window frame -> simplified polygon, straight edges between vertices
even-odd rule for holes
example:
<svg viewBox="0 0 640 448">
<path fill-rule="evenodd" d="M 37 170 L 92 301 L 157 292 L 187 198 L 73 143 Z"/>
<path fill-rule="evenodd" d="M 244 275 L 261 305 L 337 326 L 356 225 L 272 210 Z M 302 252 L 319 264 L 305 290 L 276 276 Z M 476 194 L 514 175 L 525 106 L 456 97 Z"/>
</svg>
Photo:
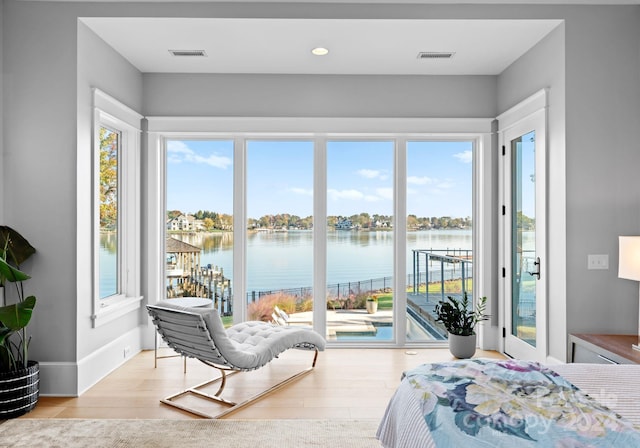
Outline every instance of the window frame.
<svg viewBox="0 0 640 448">
<path fill-rule="evenodd" d="M 141 288 L 140 209 L 140 176 L 141 172 L 140 161 L 141 124 L 142 116 L 102 91 L 94 89 L 94 110 L 92 144 L 93 169 L 92 186 L 92 206 L 93 224 L 92 233 L 93 291 L 92 295 L 93 307 L 92 321 L 94 327 L 98 327 L 134 310 L 139 309 L 143 298 L 140 293 Z M 120 133 L 120 141 L 118 151 L 118 284 L 116 294 L 100 299 L 99 247 L 100 243 L 100 188 L 99 184 L 100 168 L 100 128 L 105 128 Z"/>
<path fill-rule="evenodd" d="M 258 139 L 265 140 L 310 139 L 316 143 L 314 158 L 314 219 L 326 218 L 326 175 L 316 175 L 326 171 L 326 142 L 333 140 L 395 140 L 394 216 L 398 219 L 394 226 L 395 259 L 403 259 L 406 249 L 406 154 L 402 149 L 409 140 L 468 140 L 474 142 L 473 183 L 476 190 L 473 201 L 474 234 L 474 251 L 479 254 L 478 262 L 474 264 L 474 276 L 477 280 L 476 289 L 480 295 L 495 296 L 488 261 L 492 260 L 491 245 L 493 236 L 489 227 L 492 204 L 491 187 L 484 182 L 491 178 L 492 132 L 493 118 L 355 118 L 265 117 L 146 117 L 148 124 L 148 190 L 162 192 L 164 187 L 165 151 L 165 139 L 195 138 L 229 139 L 234 141 L 234 239 L 238 244 L 234 248 L 234 323 L 246 321 L 245 248 L 246 229 L 245 186 L 246 141 Z M 163 251 L 153 247 L 158 245 L 158 237 L 164 234 L 164 220 L 165 212 L 161 193 L 150 198 L 148 246 L 149 292 L 158 292 L 158 297 L 163 297 Z M 314 253 L 315 261 L 313 291 L 322 291 L 326 286 L 326 226 L 314 226 Z M 395 336 L 392 342 L 378 343 L 366 343 L 367 347 L 394 347 L 423 346 L 429 344 L 406 342 L 404 313 L 394 313 Z M 406 269 L 404 263 L 394 262 L 394 290 L 403 291 Z M 313 312 L 314 328 L 322 334 L 326 331 L 325 309 L 314 305 Z M 494 346 L 494 332 L 490 331 L 490 336 L 483 338 L 484 328 L 480 328 L 481 346 Z M 406 308 L 406 295 L 400 294 L 396 301 L 399 310 Z M 339 343 L 340 347 L 363 345 Z"/>
</svg>

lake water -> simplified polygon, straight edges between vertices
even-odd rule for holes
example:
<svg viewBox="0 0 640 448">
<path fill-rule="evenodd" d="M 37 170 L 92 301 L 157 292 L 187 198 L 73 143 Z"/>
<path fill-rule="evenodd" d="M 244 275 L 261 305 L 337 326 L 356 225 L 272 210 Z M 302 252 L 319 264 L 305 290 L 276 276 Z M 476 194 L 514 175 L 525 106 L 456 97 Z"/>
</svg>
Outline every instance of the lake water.
<svg viewBox="0 0 640 448">
<path fill-rule="evenodd" d="M 247 291 L 272 290 L 306 287 L 312 286 L 313 261 L 313 240 L 311 231 L 290 231 L 286 232 L 261 232 L 249 234 L 247 244 Z M 393 234 L 389 231 L 329 231 L 327 245 L 327 280 L 329 285 L 393 276 Z M 406 263 L 408 275 L 412 272 L 412 249 L 472 249 L 472 230 L 428 230 L 408 232 Z M 211 234 L 179 235 L 175 237 L 202 248 L 201 264 L 222 267 L 225 277 L 233 279 L 233 237 L 231 233 L 215 233 Z M 114 292 L 116 287 L 115 236 L 101 234 L 100 262 L 102 269 L 100 290 L 104 297 Z M 533 241 L 532 232 L 523 232 L 523 246 L 529 247 Z"/>
<path fill-rule="evenodd" d="M 313 244 L 312 231 L 290 231 L 286 232 L 259 232 L 249 234 L 247 242 L 247 291 L 285 289 L 311 286 L 313 270 Z M 327 238 L 327 283 L 332 284 L 365 280 L 393 276 L 393 231 L 337 231 L 329 230 Z M 179 239 L 204 249 L 201 254 L 201 265 L 221 266 L 227 278 L 233 278 L 233 238 L 231 233 L 214 233 L 216 234 L 173 235 Z M 412 273 L 412 249 L 472 249 L 472 230 L 434 230 L 407 232 L 407 273 Z"/>
</svg>

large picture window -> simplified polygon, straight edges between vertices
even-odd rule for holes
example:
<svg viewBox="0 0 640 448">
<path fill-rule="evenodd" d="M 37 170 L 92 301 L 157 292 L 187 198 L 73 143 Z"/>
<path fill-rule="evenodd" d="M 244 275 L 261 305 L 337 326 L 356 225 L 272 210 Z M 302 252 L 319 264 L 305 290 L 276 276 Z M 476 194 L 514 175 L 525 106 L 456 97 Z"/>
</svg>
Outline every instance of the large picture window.
<svg viewBox="0 0 640 448">
<path fill-rule="evenodd" d="M 140 115 L 106 94 L 96 89 L 94 93 L 94 168 L 93 172 L 94 230 L 94 307 L 93 320 L 96 327 L 140 306 L 140 165 Z"/>
<path fill-rule="evenodd" d="M 444 295 L 478 291 L 474 280 L 473 250 L 478 226 L 473 226 L 474 178 L 473 161 L 477 150 L 487 144 L 489 124 L 470 122 L 475 132 L 432 134 L 403 131 L 404 123 L 390 121 L 389 132 L 380 134 L 378 122 L 354 121 L 354 132 L 341 131 L 349 123 L 336 120 L 289 120 L 285 123 L 260 123 L 259 128 L 292 128 L 291 132 L 225 132 L 224 127 L 243 128 L 242 123 L 211 119 L 211 129 L 197 129 L 203 122 L 186 125 L 184 120 L 150 119 L 150 148 L 158 152 L 157 191 L 165 190 L 165 207 L 156 214 L 164 227 L 158 234 L 188 242 L 193 247 L 181 246 L 191 264 L 186 272 L 178 256 L 167 249 L 157 265 L 167 264 L 158 286 L 167 292 L 160 297 L 208 297 L 227 323 L 259 319 L 278 325 L 311 326 L 325 335 L 330 343 L 343 346 L 364 344 L 382 346 L 446 342 L 433 317 L 433 304 Z M 218 292 L 205 274 L 211 270 L 224 273 L 225 289 Z M 336 125 L 336 132 L 317 131 L 325 121 Z M 226 168 L 206 166 L 207 161 L 228 161 Z M 433 259 L 413 258 L 412 254 L 430 251 Z M 434 255 L 452 257 L 444 269 Z M 213 224 L 224 215 L 233 225 Z M 218 246 L 206 242 L 214 236 L 222 242 Z M 188 162 L 190 175 L 178 175 Z M 303 131 L 306 125 L 315 131 Z"/>
</svg>

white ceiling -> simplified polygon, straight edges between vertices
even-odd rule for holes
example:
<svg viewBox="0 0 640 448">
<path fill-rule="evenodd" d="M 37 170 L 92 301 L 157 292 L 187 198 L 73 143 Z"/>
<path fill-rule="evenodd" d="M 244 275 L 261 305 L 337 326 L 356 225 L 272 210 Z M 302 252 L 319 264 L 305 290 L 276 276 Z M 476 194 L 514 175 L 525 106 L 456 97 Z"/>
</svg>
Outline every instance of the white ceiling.
<svg viewBox="0 0 640 448">
<path fill-rule="evenodd" d="M 461 75 L 497 75 L 538 42 L 559 24 L 560 20 L 364 20 L 342 19 L 224 19 L 196 18 L 82 18 L 83 22 L 105 41 L 142 72 L 180 73 L 359 74 Z M 439 52 L 456 52 L 451 59 L 421 60 L 416 57 L 420 51 Z M 207 57 L 174 57 L 168 50 L 205 50 Z M 329 55 L 321 57 L 313 56 L 310 51 L 315 45 L 330 49 Z"/>
</svg>

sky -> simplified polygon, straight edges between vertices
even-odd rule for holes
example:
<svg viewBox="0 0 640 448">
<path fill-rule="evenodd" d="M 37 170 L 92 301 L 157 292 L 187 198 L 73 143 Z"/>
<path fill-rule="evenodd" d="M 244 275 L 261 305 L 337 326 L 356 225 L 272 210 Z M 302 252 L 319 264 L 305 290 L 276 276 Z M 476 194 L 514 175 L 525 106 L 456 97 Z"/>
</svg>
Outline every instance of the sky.
<svg viewBox="0 0 640 448">
<path fill-rule="evenodd" d="M 517 149 L 517 156 L 512 159 L 517 168 L 514 172 L 516 180 L 517 189 L 514 193 L 514 197 L 516 204 L 516 209 L 522 211 L 524 215 L 534 219 L 535 215 L 535 132 L 533 131 L 514 141 Z"/>
<path fill-rule="evenodd" d="M 303 217 L 313 214 L 313 141 L 248 141 L 246 157 L 247 191 L 247 216 L 254 219 L 267 214 L 287 213 Z M 385 215 L 393 215 L 393 187 L 394 143 L 390 141 L 328 141 L 327 146 L 327 214 L 348 216 L 362 212 Z M 407 148 L 407 212 L 419 216 L 471 217 L 472 197 L 472 142 L 433 142 L 411 141 Z M 209 140 L 172 140 L 167 143 L 167 209 L 191 213 L 201 210 L 232 214 L 233 196 L 233 142 Z"/>
</svg>

